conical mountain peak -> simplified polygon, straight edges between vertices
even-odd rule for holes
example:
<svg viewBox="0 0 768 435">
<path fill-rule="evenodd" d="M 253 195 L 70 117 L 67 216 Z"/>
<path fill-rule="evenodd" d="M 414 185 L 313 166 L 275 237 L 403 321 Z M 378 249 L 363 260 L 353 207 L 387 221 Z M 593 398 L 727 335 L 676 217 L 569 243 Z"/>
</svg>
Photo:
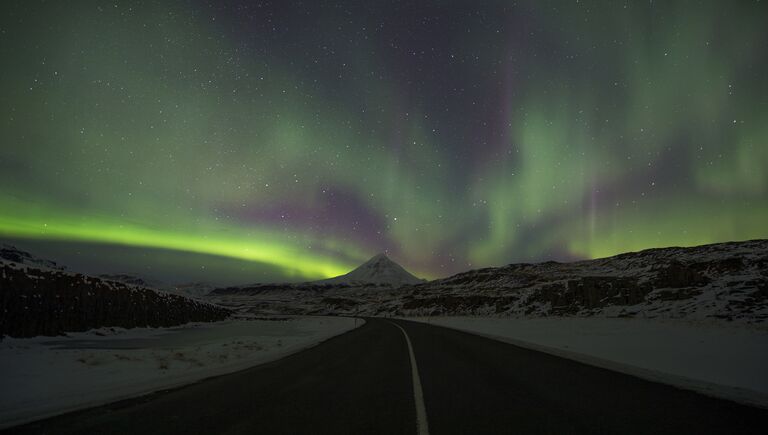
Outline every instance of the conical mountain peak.
<svg viewBox="0 0 768 435">
<path fill-rule="evenodd" d="M 386 254 L 387 253 L 382 252 L 382 253 L 377 254 L 372 257 L 360 266 L 361 267 L 365 265 L 379 263 L 391 263 L 396 265 L 398 263 L 396 263 L 389 258 Z"/>
<path fill-rule="evenodd" d="M 344 275 L 329 279 L 320 281 L 324 283 L 358 285 L 372 284 L 397 286 L 409 284 L 416 284 L 424 281 L 412 275 L 382 252 L 374 256 L 357 268 L 350 272 Z"/>
</svg>

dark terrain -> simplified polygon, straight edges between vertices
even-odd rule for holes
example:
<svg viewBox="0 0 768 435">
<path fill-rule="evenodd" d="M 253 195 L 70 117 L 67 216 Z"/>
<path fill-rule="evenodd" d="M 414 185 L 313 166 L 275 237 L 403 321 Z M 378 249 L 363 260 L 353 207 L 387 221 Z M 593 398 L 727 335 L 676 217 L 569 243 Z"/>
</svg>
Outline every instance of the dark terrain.
<svg viewBox="0 0 768 435">
<path fill-rule="evenodd" d="M 161 293 L 149 289 L 53 269 L 43 269 L 11 263 L 0 263 L 0 332 L 0 336 L 29 337 L 40 335 L 50 336 L 102 327 L 168 327 L 196 321 L 214 321 L 226 319 L 231 313 L 228 309 L 171 294 Z"/>
</svg>

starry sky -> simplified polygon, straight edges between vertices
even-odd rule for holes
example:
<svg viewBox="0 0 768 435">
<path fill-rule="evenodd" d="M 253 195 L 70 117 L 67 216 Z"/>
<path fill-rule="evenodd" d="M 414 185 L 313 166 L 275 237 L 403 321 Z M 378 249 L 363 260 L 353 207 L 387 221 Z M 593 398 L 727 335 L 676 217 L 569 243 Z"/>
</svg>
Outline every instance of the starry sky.
<svg viewBox="0 0 768 435">
<path fill-rule="evenodd" d="M 0 239 L 87 271 L 133 272 L 171 280 L 207 280 L 215 282 L 294 281 L 340 275 L 382 250 L 420 277 L 435 278 L 474 268 L 526 261 L 585 259 L 659 246 L 691 245 L 768 236 L 768 1 L 751 1 L 283 1 L 48 2 L 28 0 L 0 3 Z"/>
</svg>

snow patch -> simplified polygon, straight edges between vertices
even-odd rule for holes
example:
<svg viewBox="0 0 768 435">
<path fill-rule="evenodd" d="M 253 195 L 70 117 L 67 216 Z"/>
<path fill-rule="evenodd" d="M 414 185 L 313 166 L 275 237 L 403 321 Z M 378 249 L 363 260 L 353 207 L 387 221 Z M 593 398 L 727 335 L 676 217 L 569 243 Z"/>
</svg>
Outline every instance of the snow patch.
<svg viewBox="0 0 768 435">
<path fill-rule="evenodd" d="M 488 337 L 516 345 L 651 380 L 747 404 L 768 408 L 768 328 L 717 323 L 664 320 L 589 318 L 489 318 L 467 317 L 426 317 L 408 319 L 452 328 Z"/>
<path fill-rule="evenodd" d="M 102 328 L 80 333 L 71 333 L 64 337 L 37 337 L 24 339 L 6 338 L 0 342 L 0 422 L 0 427 L 7 427 L 67 412 L 137 396 L 198 381 L 209 377 L 233 372 L 277 359 L 307 348 L 362 324 L 361 320 L 337 317 L 284 317 L 268 320 L 230 320 L 213 323 L 193 323 L 173 328 Z"/>
</svg>

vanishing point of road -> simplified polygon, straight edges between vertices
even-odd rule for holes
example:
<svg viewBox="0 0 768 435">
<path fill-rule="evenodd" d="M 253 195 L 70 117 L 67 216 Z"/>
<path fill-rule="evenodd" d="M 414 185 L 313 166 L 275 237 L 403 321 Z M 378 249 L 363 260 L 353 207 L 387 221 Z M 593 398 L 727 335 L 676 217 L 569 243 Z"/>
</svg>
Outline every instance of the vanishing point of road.
<svg viewBox="0 0 768 435">
<path fill-rule="evenodd" d="M 447 328 L 400 320 L 371 318 L 359 328 L 333 338 L 317 346 L 270 363 L 174 389 L 64 415 L 8 429 L 7 433 L 34 434 L 351 434 L 659 434 L 738 434 L 767 433 L 768 410 L 745 406 L 664 385 Z"/>
</svg>

